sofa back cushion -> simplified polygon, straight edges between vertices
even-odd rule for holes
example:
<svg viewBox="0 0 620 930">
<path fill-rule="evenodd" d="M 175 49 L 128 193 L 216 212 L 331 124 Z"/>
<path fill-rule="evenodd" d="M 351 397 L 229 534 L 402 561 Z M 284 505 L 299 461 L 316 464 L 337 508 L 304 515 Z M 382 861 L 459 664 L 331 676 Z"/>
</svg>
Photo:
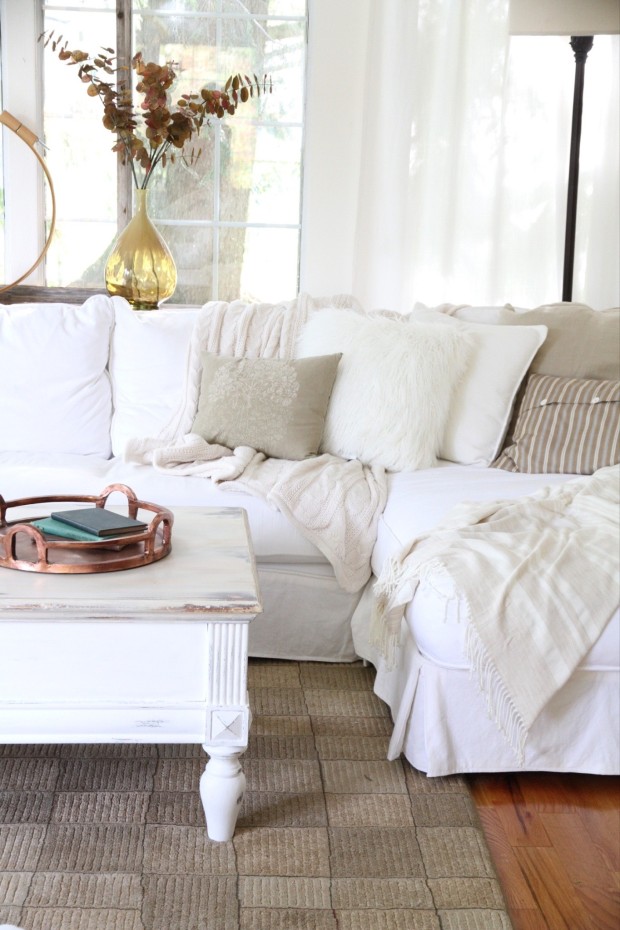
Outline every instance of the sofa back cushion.
<svg viewBox="0 0 620 930">
<path fill-rule="evenodd" d="M 570 303 L 544 305 L 532 310 L 517 310 L 509 305 L 502 307 L 459 307 L 447 311 L 458 319 L 472 322 L 516 326 L 545 325 L 548 331 L 547 338 L 534 357 L 528 372 L 559 377 L 586 378 L 598 380 L 618 380 L 620 376 L 620 308 L 599 311 L 582 304 Z"/>
<path fill-rule="evenodd" d="M 440 459 L 462 464 L 490 465 L 501 448 L 519 387 L 532 360 L 546 338 L 546 327 L 541 325 L 519 327 L 493 326 L 457 319 L 436 310 L 418 307 L 410 316 L 411 321 L 426 320 L 440 326 L 451 326 L 461 331 L 463 338 L 467 337 L 473 340 L 473 348 L 467 368 L 454 393 L 440 448 Z"/>
<path fill-rule="evenodd" d="M 595 310 L 583 304 L 566 302 L 544 305 L 531 310 L 516 309 L 510 305 L 502 307 L 442 306 L 441 311 L 464 321 L 474 321 L 483 325 L 516 326 L 545 325 L 549 334 L 533 358 L 527 372 L 528 377 L 533 374 L 572 379 L 588 379 L 598 381 L 617 381 L 620 377 L 620 309 Z M 513 446 L 519 411 L 522 407 L 527 381 L 524 377 L 516 397 L 513 415 L 506 434 L 504 452 Z M 510 458 L 510 454 L 497 461 L 500 467 L 505 467 Z M 578 421 L 572 420 L 573 430 L 578 428 Z M 529 461 L 532 468 L 534 459 Z M 574 437 L 567 437 L 572 442 Z"/>
<path fill-rule="evenodd" d="M 107 368 L 113 322 L 113 310 L 110 298 L 98 294 L 79 306 L 61 303 L 0 305 L 0 364 L 2 399 L 0 406 L 0 451 L 67 453 L 110 457 L 110 427 L 112 411 L 111 389 Z"/>
<path fill-rule="evenodd" d="M 114 409 L 111 429 L 112 451 L 115 456 L 121 456 L 129 439 L 157 436 L 178 408 L 184 393 L 187 369 L 187 357 L 197 309 L 165 309 L 154 311 L 135 311 L 121 298 L 113 298 L 115 321 L 110 358 L 110 368 Z"/>
</svg>

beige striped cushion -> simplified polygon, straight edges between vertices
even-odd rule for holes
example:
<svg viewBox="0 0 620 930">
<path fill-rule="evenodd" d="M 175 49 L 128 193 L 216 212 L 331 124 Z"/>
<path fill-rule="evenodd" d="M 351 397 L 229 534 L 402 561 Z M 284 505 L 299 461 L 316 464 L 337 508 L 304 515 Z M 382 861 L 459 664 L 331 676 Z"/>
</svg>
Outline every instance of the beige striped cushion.
<svg viewBox="0 0 620 930">
<path fill-rule="evenodd" d="M 581 379 L 531 374 L 519 409 L 512 444 L 505 448 L 492 465 L 512 472 L 531 473 L 591 474 L 601 467 L 617 464 L 620 458 L 620 381 Z"/>
</svg>

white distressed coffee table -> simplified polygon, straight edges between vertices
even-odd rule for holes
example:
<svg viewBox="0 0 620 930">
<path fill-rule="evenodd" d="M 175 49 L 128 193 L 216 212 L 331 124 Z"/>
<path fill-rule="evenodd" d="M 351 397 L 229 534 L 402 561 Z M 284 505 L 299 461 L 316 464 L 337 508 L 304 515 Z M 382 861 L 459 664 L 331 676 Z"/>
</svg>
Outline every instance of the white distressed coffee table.
<svg viewBox="0 0 620 930">
<path fill-rule="evenodd" d="M 52 575 L 0 569 L 0 743 L 201 743 L 210 757 L 199 784 L 210 839 L 224 841 L 232 837 L 246 782 L 238 756 L 247 748 L 250 716 L 247 692 L 248 626 L 261 609 L 256 572 L 245 511 L 238 508 L 176 508 L 171 553 L 163 560 L 137 569 L 101 574 Z"/>
</svg>

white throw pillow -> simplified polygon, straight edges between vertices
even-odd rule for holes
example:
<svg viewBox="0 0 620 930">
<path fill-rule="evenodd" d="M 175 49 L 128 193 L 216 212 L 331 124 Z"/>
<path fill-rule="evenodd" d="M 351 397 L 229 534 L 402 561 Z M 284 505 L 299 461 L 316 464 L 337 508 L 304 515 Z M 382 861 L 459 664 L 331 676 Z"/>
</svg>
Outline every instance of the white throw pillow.
<svg viewBox="0 0 620 930">
<path fill-rule="evenodd" d="M 546 338 L 547 327 L 542 325 L 524 326 L 491 326 L 486 324 L 465 322 L 437 311 L 416 309 L 408 319 L 413 323 L 425 322 L 455 330 L 473 339 L 473 348 L 464 378 L 454 394 L 445 432 L 440 447 L 440 458 L 462 464 L 490 465 L 500 450 L 509 422 L 516 394 L 534 356 Z"/>
<path fill-rule="evenodd" d="M 454 388 L 465 369 L 470 349 L 470 337 L 459 329 L 378 317 L 366 317 L 343 310 L 325 310 L 310 319 L 302 331 L 297 348 L 298 357 L 342 353 L 327 414 L 321 449 L 326 452 L 393 470 L 414 470 L 435 464 Z"/>
<path fill-rule="evenodd" d="M 110 456 L 111 389 L 107 368 L 113 322 L 113 310 L 110 297 L 99 295 L 90 298 L 81 306 L 58 303 L 0 305 L 0 370 L 2 377 L 2 402 L 0 406 L 0 450 L 9 451 L 90 454 L 105 458 Z"/>
<path fill-rule="evenodd" d="M 129 439 L 157 436 L 178 408 L 184 394 L 187 356 L 192 332 L 197 313 L 196 309 L 167 309 L 152 311 L 135 311 L 122 299 L 114 297 L 115 322 L 110 359 L 110 372 L 112 383 L 114 409 L 111 432 L 113 455 L 122 455 Z"/>
</svg>

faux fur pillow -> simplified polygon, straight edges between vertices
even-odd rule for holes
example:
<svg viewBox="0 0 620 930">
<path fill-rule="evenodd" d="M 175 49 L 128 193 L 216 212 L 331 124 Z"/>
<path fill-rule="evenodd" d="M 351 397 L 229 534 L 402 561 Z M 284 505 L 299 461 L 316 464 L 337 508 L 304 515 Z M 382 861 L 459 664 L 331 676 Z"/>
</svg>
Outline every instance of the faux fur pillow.
<svg viewBox="0 0 620 930">
<path fill-rule="evenodd" d="M 327 413 L 321 451 L 393 470 L 413 470 L 434 466 L 449 412 L 452 393 L 467 364 L 471 338 L 455 328 L 376 317 L 365 317 L 343 310 L 324 310 L 308 322 L 301 333 L 297 349 L 298 357 L 338 353 L 342 355 Z"/>
</svg>

